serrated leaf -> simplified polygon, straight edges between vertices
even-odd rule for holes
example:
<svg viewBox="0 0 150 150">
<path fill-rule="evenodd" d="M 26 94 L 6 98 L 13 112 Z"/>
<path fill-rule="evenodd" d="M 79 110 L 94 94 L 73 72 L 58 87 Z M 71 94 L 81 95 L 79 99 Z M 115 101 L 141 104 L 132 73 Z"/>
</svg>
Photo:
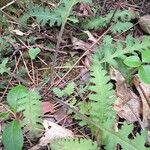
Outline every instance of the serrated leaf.
<svg viewBox="0 0 150 150">
<path fill-rule="evenodd" d="M 29 51 L 29 55 L 32 60 L 34 60 L 40 52 L 41 50 L 38 48 L 30 48 Z"/>
<path fill-rule="evenodd" d="M 22 150 L 23 144 L 23 135 L 20 125 L 18 121 L 14 120 L 15 121 L 10 122 L 5 128 L 2 135 L 2 141 L 4 145 L 5 150 Z"/>
<path fill-rule="evenodd" d="M 55 95 L 59 97 L 63 97 L 65 93 L 60 89 L 56 87 L 57 88 L 53 88 L 53 91 Z"/>
<path fill-rule="evenodd" d="M 18 100 L 19 102 L 22 98 L 26 97 L 28 91 L 26 87 L 21 85 L 18 85 L 14 87 L 8 92 L 7 97 L 7 101 L 9 105 L 13 110 L 15 112 L 17 112 L 18 106 Z"/>
<path fill-rule="evenodd" d="M 138 72 L 139 76 L 139 77 L 144 83 L 149 84 L 150 84 L 150 65 L 144 65 L 140 67 Z"/>
<path fill-rule="evenodd" d="M 69 138 L 71 139 L 62 139 L 56 140 L 51 143 L 51 149 L 54 150 L 60 150 L 58 149 L 65 150 L 71 150 L 69 149 L 74 150 L 99 150 L 98 145 L 97 143 L 92 141 L 93 140 L 87 139 L 81 139 L 75 138 L 77 139 L 73 139 Z"/>
<path fill-rule="evenodd" d="M 73 82 L 70 83 L 66 86 L 64 90 L 65 94 L 65 95 L 70 96 L 74 91 L 75 86 Z"/>
<path fill-rule="evenodd" d="M 104 139 L 105 143 L 104 144 L 106 145 L 105 149 L 108 150 L 114 149 L 118 143 L 119 144 L 120 144 L 123 150 L 147 150 L 149 149 L 144 146 L 145 144 L 146 137 L 147 133 L 143 131 L 141 135 L 138 134 L 134 139 L 129 139 L 129 137 L 128 137 L 130 133 L 132 133 L 133 128 L 133 124 L 129 125 L 126 123 L 125 123 L 122 128 L 117 132 L 119 133 L 113 132 L 115 131 L 109 132 L 106 131 L 104 135 L 105 135 L 105 141 Z"/>
<path fill-rule="evenodd" d="M 0 74 L 7 73 L 9 72 L 10 68 L 7 68 L 6 66 L 8 62 L 9 59 L 8 58 L 4 58 L 2 61 L 2 63 L 0 65 Z"/>
<path fill-rule="evenodd" d="M 42 121 L 41 119 L 42 115 L 41 101 L 38 100 L 41 98 L 38 92 L 39 91 L 33 90 L 30 91 L 28 91 L 26 97 L 22 98 L 18 103 L 18 111 L 19 111 L 23 112 L 24 118 L 22 121 L 24 127 L 30 131 L 31 135 L 36 136 L 39 132 L 42 127 L 41 125 Z"/>
<path fill-rule="evenodd" d="M 4 120 L 3 121 L 7 119 L 8 119 L 9 116 L 8 112 L 0 112 L 0 120 Z"/>
<path fill-rule="evenodd" d="M 141 64 L 140 58 L 137 56 L 130 56 L 128 57 L 124 60 L 124 62 L 125 64 L 130 67 L 139 67 Z"/>
<path fill-rule="evenodd" d="M 142 53 L 142 62 L 150 63 L 150 50 L 144 50 Z"/>
<path fill-rule="evenodd" d="M 133 26 L 134 25 L 130 22 L 120 22 L 118 21 L 117 23 L 112 26 L 111 30 L 113 33 L 117 33 L 124 32 L 132 28 Z"/>
</svg>

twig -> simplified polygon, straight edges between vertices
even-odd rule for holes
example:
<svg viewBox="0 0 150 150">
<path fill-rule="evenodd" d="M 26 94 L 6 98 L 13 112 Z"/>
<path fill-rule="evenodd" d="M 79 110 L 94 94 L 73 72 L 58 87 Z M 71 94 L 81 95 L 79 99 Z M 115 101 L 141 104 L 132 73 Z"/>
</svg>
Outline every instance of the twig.
<svg viewBox="0 0 150 150">
<path fill-rule="evenodd" d="M 111 27 L 111 25 L 100 37 L 95 41 L 97 42 L 95 42 L 91 45 L 89 49 L 86 50 L 74 64 L 67 72 L 56 84 L 56 86 L 67 76 L 70 72 L 78 63 L 92 48 L 98 43 L 99 43 L 99 42 L 103 36 L 109 32 Z"/>
<path fill-rule="evenodd" d="M 1 12 L 2 10 L 16 2 L 18 0 L 12 0 L 12 1 L 8 3 L 2 7 L 0 8 Z"/>
</svg>

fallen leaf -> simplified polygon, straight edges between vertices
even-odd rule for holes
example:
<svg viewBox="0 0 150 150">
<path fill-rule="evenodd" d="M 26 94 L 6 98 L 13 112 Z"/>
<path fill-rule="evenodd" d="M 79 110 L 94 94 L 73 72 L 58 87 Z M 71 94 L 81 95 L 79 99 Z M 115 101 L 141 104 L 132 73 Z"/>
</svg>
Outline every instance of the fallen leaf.
<svg viewBox="0 0 150 150">
<path fill-rule="evenodd" d="M 74 135 L 72 131 L 65 128 L 49 120 L 45 119 L 43 122 L 43 124 L 45 129 L 45 133 L 41 139 L 40 140 L 39 144 L 31 148 L 30 150 L 37 150 L 44 146 L 45 146 L 51 142 L 55 139 L 60 138 L 58 139 L 63 138 L 74 138 Z"/>
<path fill-rule="evenodd" d="M 43 114 L 50 113 L 54 113 L 55 112 L 54 105 L 52 103 L 48 102 L 42 102 L 42 108 Z"/>
<path fill-rule="evenodd" d="M 113 68 L 112 67 L 110 73 L 111 79 L 112 79 L 116 81 L 116 89 L 117 101 L 115 102 L 113 107 L 114 109 L 117 113 L 119 117 L 126 119 L 129 123 L 134 123 L 132 122 L 138 121 L 140 122 L 139 116 L 140 112 L 140 101 L 137 95 L 129 88 L 128 88 L 124 78 L 119 71 Z"/>
<path fill-rule="evenodd" d="M 150 118 L 150 85 L 148 85 L 144 84 L 141 80 L 139 80 L 138 76 L 135 76 L 134 79 L 134 84 L 139 93 L 142 103 L 142 113 L 144 125 L 147 126 L 149 124 L 148 121 Z"/>
<path fill-rule="evenodd" d="M 22 36 L 25 34 L 21 31 L 16 29 L 17 30 L 13 30 L 11 31 L 17 35 Z"/>
<path fill-rule="evenodd" d="M 90 48 L 91 44 L 89 43 L 87 43 L 75 37 L 73 37 L 71 38 L 73 45 L 73 49 L 79 50 L 80 49 L 85 51 Z"/>
<path fill-rule="evenodd" d="M 149 34 L 150 34 L 150 15 L 146 15 L 139 18 L 139 24 L 142 30 Z"/>
<path fill-rule="evenodd" d="M 86 33 L 88 35 L 89 39 L 88 40 L 93 42 L 96 43 L 97 39 L 88 31 L 84 31 L 84 33 Z"/>
</svg>

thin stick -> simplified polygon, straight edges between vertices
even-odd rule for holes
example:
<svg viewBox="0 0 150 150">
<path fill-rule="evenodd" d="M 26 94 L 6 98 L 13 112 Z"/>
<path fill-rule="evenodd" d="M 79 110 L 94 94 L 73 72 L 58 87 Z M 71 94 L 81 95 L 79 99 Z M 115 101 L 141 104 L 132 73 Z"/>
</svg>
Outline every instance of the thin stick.
<svg viewBox="0 0 150 150">
<path fill-rule="evenodd" d="M 12 0 L 12 1 L 8 3 L 2 7 L 0 8 L 1 12 L 2 10 L 16 2 L 18 0 Z"/>
<path fill-rule="evenodd" d="M 95 42 L 91 45 L 89 49 L 86 50 L 74 64 L 67 72 L 56 84 L 56 86 L 67 76 L 70 72 L 78 63 L 92 48 L 100 41 L 102 37 L 110 31 L 110 28 L 113 26 L 110 26 L 100 37 L 95 41 L 97 42 Z"/>
</svg>

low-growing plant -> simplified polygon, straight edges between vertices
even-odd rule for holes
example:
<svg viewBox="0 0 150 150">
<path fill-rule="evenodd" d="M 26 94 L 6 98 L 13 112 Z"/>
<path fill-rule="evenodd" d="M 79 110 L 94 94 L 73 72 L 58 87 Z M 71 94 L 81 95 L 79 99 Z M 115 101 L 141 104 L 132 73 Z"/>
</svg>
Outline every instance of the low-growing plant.
<svg viewBox="0 0 150 150">
<path fill-rule="evenodd" d="M 122 72 L 129 67 L 138 69 L 139 75 L 142 80 L 147 83 L 150 83 L 148 76 L 150 72 L 149 62 L 150 64 L 150 55 L 149 51 L 150 45 L 150 39 L 148 36 L 140 40 L 129 35 L 126 37 L 125 41 L 114 40 L 111 36 L 107 35 L 103 37 L 102 44 L 95 49 L 98 49 L 94 52 L 90 69 L 89 85 L 86 91 L 88 94 L 86 101 L 82 101 L 78 102 L 76 98 L 75 101 L 68 104 L 71 111 L 75 113 L 75 119 L 79 119 L 81 123 L 78 124 L 86 126 L 91 130 L 93 140 L 87 138 L 61 139 L 56 139 L 50 143 L 51 150 L 60 150 L 58 149 L 67 150 L 73 149 L 84 150 L 98 150 L 102 146 L 107 150 L 115 150 L 118 144 L 123 150 L 144 150 L 148 149 L 145 145 L 147 133 L 146 131 L 142 131 L 136 135 L 132 134 L 133 130 L 133 125 L 125 123 L 123 123 L 116 133 L 114 126 L 116 115 L 112 107 L 117 98 L 110 78 L 108 74 L 109 67 L 112 66 Z M 4 121 L 9 121 L 4 130 L 2 136 L 2 140 L 5 150 L 19 150 L 23 149 L 24 139 L 23 133 L 28 131 L 32 137 L 36 136 L 42 128 L 41 124 L 42 122 L 42 115 L 40 98 L 41 98 L 37 90 L 28 90 L 25 86 L 19 85 L 12 88 L 8 93 L 6 99 L 8 106 L 6 106 L 7 110 L 6 112 L 0 113 L 0 118 Z M 67 21 L 75 23 L 79 21 L 72 11 L 74 6 L 80 2 L 89 2 L 89 0 L 61 0 L 60 4 L 54 8 L 45 7 L 32 4 L 28 9 L 25 15 L 22 16 L 21 23 L 26 25 L 30 17 L 42 26 L 49 24 L 50 27 L 55 26 L 61 26 L 60 37 L 67 22 Z M 103 16 L 94 16 L 94 18 L 87 19 L 83 26 L 84 29 L 99 29 L 103 27 L 111 26 L 111 32 L 116 34 L 117 33 L 123 32 L 133 27 L 132 19 L 135 19 L 135 14 L 127 10 L 121 10 L 119 9 L 115 12 L 111 12 Z M 64 97 L 68 100 L 73 94 L 76 85 L 72 82 L 63 89 L 57 88 L 53 88 L 53 92 L 58 98 Z M 0 74 L 8 73 L 10 69 L 7 66 L 8 58 L 3 58 L 0 67 Z M 29 55 L 33 62 L 40 52 L 40 49 L 35 48 L 33 49 L 29 49 Z M 4 39 L 0 38 L 1 47 L 0 52 L 10 46 Z M 124 70 L 119 66 L 123 66 Z M 142 57 L 140 60 L 140 53 Z M 135 136 L 128 136 L 133 135 Z"/>
<path fill-rule="evenodd" d="M 7 97 L 7 101 L 8 107 L 7 109 L 8 111 L 4 113 L 1 113 L 1 119 L 8 119 L 9 116 L 12 116 L 12 121 L 8 123 L 4 129 L 2 136 L 2 141 L 6 150 L 20 150 L 22 149 L 24 140 L 23 139 L 23 132 L 28 131 L 30 132 L 31 137 L 33 137 L 37 135 L 38 133 L 42 131 L 42 124 L 41 126 L 42 121 L 41 116 L 42 118 L 41 104 L 40 100 L 39 102 L 40 97 L 39 93 L 35 90 L 28 90 L 25 86 L 19 85 L 14 87 L 8 92 Z M 23 127 L 23 131 L 22 129 Z"/>
<path fill-rule="evenodd" d="M 150 77 L 149 79 L 150 71 L 150 63 L 149 65 L 150 61 L 150 50 L 143 50 L 141 54 L 142 56 L 141 61 L 138 55 L 134 55 L 127 57 L 124 61 L 125 64 L 131 68 L 136 68 L 138 71 L 139 78 L 145 83 L 148 84 L 150 84 Z"/>
<path fill-rule="evenodd" d="M 98 145 L 105 145 L 105 149 L 110 150 L 115 148 L 119 143 L 123 149 L 133 149 L 137 150 L 144 149 L 148 149 L 143 145 L 145 145 L 146 131 L 143 132 L 132 139 L 128 138 L 129 134 L 133 132 L 133 125 L 129 125 L 126 123 L 124 123 L 120 130 L 117 132 L 114 131 L 113 126 L 115 122 L 115 112 L 112 107 L 113 103 L 118 99 L 116 97 L 114 89 L 113 91 L 113 86 L 110 81 L 110 77 L 108 75 L 107 69 L 103 68 L 107 64 L 114 67 L 119 68 L 117 59 L 121 59 L 123 61 L 128 58 L 127 55 L 135 54 L 135 50 L 136 51 L 142 52 L 142 60 L 147 62 L 149 59 L 149 55 L 146 54 L 150 52 L 145 51 L 150 45 L 148 44 L 149 38 L 146 37 L 142 42 L 129 36 L 127 38 L 125 43 L 117 42 L 113 42 L 112 38 L 108 36 L 109 37 L 104 37 L 103 45 L 97 48 L 97 52 L 93 55 L 92 64 L 90 70 L 90 75 L 88 91 L 91 93 L 88 95 L 89 101 L 87 102 L 79 102 L 78 106 L 80 114 L 88 117 L 89 121 L 80 118 L 80 115 L 77 119 L 83 120 L 81 124 L 89 126 L 96 140 Z M 54 93 L 58 96 L 64 96 L 63 94 L 59 95 L 54 89 Z M 69 140 L 65 140 L 64 144 L 65 146 L 67 141 L 69 146 Z M 78 142 L 78 148 L 83 145 Z M 59 141 L 54 143 L 59 146 Z M 56 150 L 54 146 L 54 149 L 52 143 L 52 149 Z M 139 140 L 141 143 L 139 144 Z M 69 149 L 69 147 L 65 149 Z"/>
</svg>

